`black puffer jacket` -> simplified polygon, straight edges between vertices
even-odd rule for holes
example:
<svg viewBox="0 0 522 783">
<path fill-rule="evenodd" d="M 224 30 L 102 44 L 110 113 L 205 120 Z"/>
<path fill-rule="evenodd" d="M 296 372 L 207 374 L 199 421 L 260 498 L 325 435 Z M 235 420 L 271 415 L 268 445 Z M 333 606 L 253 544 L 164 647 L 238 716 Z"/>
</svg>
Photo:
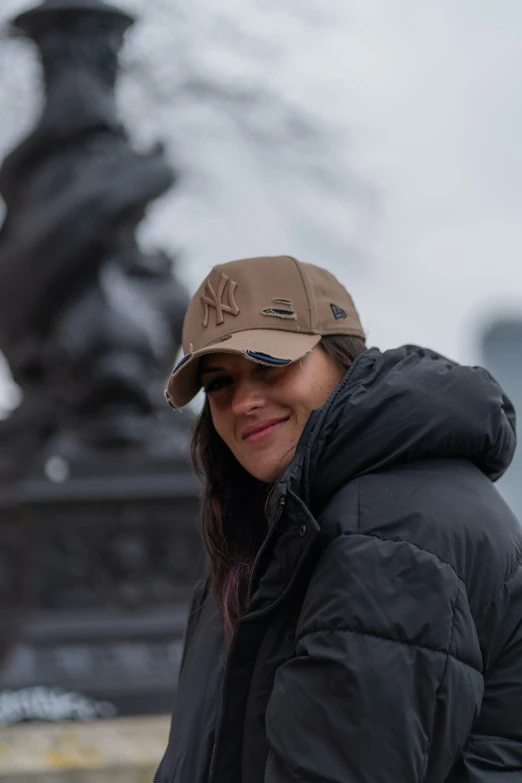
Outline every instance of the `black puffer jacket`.
<svg viewBox="0 0 522 783">
<path fill-rule="evenodd" d="M 427 350 L 409 346 L 382 354 L 373 348 L 356 361 L 326 405 L 312 415 L 293 462 L 274 492 L 270 534 L 258 557 L 252 579 L 250 604 L 227 652 L 216 609 L 205 585 L 195 592 L 168 749 L 156 777 L 162 783 L 521 783 L 522 771 L 522 529 L 492 484 L 510 464 L 515 445 L 514 414 L 508 399 L 484 370 L 461 367 Z"/>
</svg>

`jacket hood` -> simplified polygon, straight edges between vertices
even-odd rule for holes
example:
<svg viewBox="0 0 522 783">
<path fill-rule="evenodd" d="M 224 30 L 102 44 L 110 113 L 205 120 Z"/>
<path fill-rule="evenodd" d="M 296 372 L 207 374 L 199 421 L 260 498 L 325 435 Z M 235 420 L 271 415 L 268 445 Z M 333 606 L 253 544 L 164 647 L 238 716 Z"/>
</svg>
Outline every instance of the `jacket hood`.
<svg viewBox="0 0 522 783">
<path fill-rule="evenodd" d="M 304 487 L 309 505 L 315 513 L 348 481 L 358 476 L 394 465 L 426 458 L 458 458 L 471 460 L 493 481 L 501 476 L 512 461 L 516 444 L 514 409 L 509 399 L 488 372 L 483 368 L 462 366 L 428 349 L 409 345 L 382 353 L 377 349 L 370 349 L 357 358 L 325 406 L 312 414 L 301 439 L 304 461 Z"/>
</svg>

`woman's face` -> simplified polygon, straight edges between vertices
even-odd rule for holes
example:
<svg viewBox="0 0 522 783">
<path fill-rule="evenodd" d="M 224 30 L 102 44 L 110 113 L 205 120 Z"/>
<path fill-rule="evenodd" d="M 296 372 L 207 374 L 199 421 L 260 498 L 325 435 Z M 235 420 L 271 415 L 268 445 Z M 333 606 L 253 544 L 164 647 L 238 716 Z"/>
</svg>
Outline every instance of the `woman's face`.
<svg viewBox="0 0 522 783">
<path fill-rule="evenodd" d="M 297 445 L 311 412 L 324 404 L 343 377 L 344 371 L 317 345 L 313 350 L 300 361 L 283 367 L 267 367 L 237 355 L 220 353 L 204 356 L 201 360 L 201 381 L 208 397 L 214 427 L 241 465 L 254 477 L 264 482 L 275 482 L 294 457 Z"/>
</svg>

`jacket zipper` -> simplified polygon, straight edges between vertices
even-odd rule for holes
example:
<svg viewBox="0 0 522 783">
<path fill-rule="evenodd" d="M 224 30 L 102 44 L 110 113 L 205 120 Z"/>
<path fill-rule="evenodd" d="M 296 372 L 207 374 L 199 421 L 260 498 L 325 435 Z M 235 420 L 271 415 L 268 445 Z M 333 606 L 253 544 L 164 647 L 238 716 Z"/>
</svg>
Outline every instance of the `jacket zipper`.
<svg viewBox="0 0 522 783">
<path fill-rule="evenodd" d="M 181 658 L 179 671 L 178 676 L 178 683 L 181 676 L 182 671 L 185 660 L 186 654 L 186 649 L 188 633 L 189 624 L 189 620 L 188 618 L 183 632 L 182 641 L 182 654 Z"/>
<path fill-rule="evenodd" d="M 249 584 L 247 593 L 246 610 L 247 612 L 251 600 L 254 581 L 255 576 L 257 572 L 259 560 L 263 554 L 272 535 L 272 533 L 275 529 L 281 517 L 285 503 L 285 494 L 279 500 L 278 508 L 272 526 L 261 547 L 255 559 Z"/>
<path fill-rule="evenodd" d="M 253 585 L 259 561 L 266 548 L 279 521 L 282 514 L 285 502 L 285 496 L 283 495 L 280 500 L 273 524 L 260 549 L 255 559 L 247 593 L 246 612 L 250 603 Z M 209 774 L 209 783 L 212 783 L 215 771 L 217 755 L 217 751 L 222 730 L 223 720 L 223 710 L 222 710 L 218 724 Z M 225 694 L 228 680 L 230 664 L 238 629 L 239 622 L 234 631 L 225 668 L 223 684 L 223 694 Z M 258 612 L 251 616 L 257 616 Z M 262 609 L 259 614 L 263 613 Z"/>
</svg>

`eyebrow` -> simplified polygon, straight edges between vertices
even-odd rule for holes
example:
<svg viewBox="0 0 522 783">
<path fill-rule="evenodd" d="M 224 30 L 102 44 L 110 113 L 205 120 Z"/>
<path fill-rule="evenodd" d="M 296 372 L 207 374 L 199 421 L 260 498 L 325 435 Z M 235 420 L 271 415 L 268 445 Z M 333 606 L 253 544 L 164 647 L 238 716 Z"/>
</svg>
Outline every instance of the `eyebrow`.
<svg viewBox="0 0 522 783">
<path fill-rule="evenodd" d="M 216 372 L 225 371 L 225 368 L 221 367 L 207 367 L 204 369 L 202 369 L 200 374 L 203 375 L 208 373 L 212 373 Z"/>
</svg>

